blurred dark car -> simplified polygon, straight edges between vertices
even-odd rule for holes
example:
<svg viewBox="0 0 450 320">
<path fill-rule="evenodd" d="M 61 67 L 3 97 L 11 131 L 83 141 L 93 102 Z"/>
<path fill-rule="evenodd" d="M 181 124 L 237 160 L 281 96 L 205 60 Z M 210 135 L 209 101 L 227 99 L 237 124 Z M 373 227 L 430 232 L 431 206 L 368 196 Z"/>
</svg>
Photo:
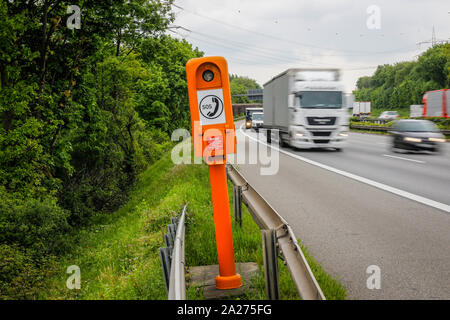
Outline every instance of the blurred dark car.
<svg viewBox="0 0 450 320">
<path fill-rule="evenodd" d="M 438 128 L 433 122 L 426 120 L 418 120 L 406 119 L 404 120 L 398 120 L 394 123 L 390 132 L 393 138 L 393 152 L 397 149 L 416 151 L 427 151 L 440 152 L 441 144 L 446 141 L 445 138 Z"/>
</svg>

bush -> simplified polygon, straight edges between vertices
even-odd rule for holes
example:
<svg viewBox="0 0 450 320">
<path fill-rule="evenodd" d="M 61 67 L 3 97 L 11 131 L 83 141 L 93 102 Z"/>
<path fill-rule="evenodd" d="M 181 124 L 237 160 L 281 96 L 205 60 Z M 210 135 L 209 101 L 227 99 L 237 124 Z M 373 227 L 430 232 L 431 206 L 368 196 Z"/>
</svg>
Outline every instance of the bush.
<svg viewBox="0 0 450 320">
<path fill-rule="evenodd" d="M 0 300 L 9 299 L 29 299 L 33 297 L 39 284 L 43 276 L 39 276 L 39 272 L 34 263 L 30 253 L 14 245 L 10 246 L 5 244 L 0 244 Z"/>
<path fill-rule="evenodd" d="M 40 200 L 36 199 L 23 199 L 17 198 L 7 193 L 4 188 L 0 188 L 0 198 L 3 200 L 0 203 L 0 244 L 16 245 L 30 249 L 34 252 L 36 257 L 51 252 L 57 253 L 63 249 L 63 235 L 70 230 L 67 221 L 68 213 L 59 207 L 52 198 Z"/>
<path fill-rule="evenodd" d="M 67 219 L 68 212 L 59 207 L 54 198 L 36 199 L 30 198 L 24 199 L 16 195 L 6 192 L 5 188 L 0 187 L 0 232 L 0 299 L 27 299 L 36 298 L 47 274 L 51 271 L 49 264 L 54 254 L 62 253 L 66 248 L 65 236 L 70 229 Z"/>
</svg>

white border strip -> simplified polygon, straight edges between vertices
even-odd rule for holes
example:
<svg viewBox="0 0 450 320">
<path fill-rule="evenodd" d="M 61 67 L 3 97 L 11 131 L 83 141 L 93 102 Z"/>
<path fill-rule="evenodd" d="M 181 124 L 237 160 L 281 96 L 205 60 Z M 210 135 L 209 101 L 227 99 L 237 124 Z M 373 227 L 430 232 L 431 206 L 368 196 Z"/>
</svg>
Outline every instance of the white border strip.
<svg viewBox="0 0 450 320">
<path fill-rule="evenodd" d="M 408 161 L 419 163 L 425 163 L 427 162 L 423 161 L 412 159 L 402 157 L 394 156 L 386 154 L 383 154 L 383 156 L 392 158 L 397 159 Z"/>
<path fill-rule="evenodd" d="M 421 196 L 380 183 L 345 171 L 337 169 L 303 157 L 272 146 L 253 137 L 247 134 L 242 130 L 243 124 L 240 127 L 241 133 L 253 140 L 265 145 L 273 149 L 292 157 L 310 164 L 324 169 L 341 175 L 360 182 L 364 183 L 377 188 L 400 196 L 438 209 L 450 213 L 450 206 Z"/>
</svg>

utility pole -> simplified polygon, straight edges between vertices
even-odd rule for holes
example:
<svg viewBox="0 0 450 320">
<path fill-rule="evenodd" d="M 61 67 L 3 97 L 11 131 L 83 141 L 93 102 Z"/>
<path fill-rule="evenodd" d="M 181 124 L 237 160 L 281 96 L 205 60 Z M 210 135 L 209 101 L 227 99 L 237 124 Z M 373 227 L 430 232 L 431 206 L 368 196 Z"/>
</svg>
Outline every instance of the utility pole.
<svg viewBox="0 0 450 320">
<path fill-rule="evenodd" d="M 417 43 L 419 46 L 423 44 L 431 44 L 432 48 L 433 47 L 437 45 L 442 43 L 442 44 L 450 42 L 448 40 L 438 39 L 436 37 L 435 28 L 433 25 L 432 31 L 432 35 L 431 40 L 422 41 Z"/>
<path fill-rule="evenodd" d="M 431 40 L 432 46 L 433 48 L 436 44 L 436 40 L 435 29 L 433 25 L 432 32 L 432 38 Z"/>
</svg>

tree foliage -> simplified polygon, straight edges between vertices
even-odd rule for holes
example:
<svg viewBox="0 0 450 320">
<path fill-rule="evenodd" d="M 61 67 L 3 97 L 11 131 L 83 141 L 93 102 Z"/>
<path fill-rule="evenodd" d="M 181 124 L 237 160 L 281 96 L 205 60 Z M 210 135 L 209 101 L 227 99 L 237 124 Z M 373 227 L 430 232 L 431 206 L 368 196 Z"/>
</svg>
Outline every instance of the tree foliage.
<svg viewBox="0 0 450 320">
<path fill-rule="evenodd" d="M 137 109 L 143 118 L 153 123 L 156 128 L 160 128 L 164 132 L 169 133 L 177 128 L 190 126 L 189 113 L 189 102 L 187 92 L 187 86 L 185 66 L 187 61 L 194 58 L 203 56 L 203 53 L 184 40 L 178 40 L 167 36 L 163 36 L 157 39 L 152 38 L 146 39 L 142 42 L 139 50 L 143 61 L 151 73 L 151 77 L 159 80 L 155 81 L 147 81 L 141 83 L 139 92 L 147 98 L 142 101 L 138 101 Z M 156 85 L 160 87 L 152 89 L 150 88 Z"/>
<path fill-rule="evenodd" d="M 0 193 L 0 257 L 15 255 L 0 263 L 0 298 L 13 297 L 16 291 L 6 290 L 8 281 L 31 288 L 30 282 L 19 284 L 21 277 L 7 271 L 13 269 L 38 268 L 46 255 L 61 253 L 63 235 L 81 225 L 89 223 L 91 216 L 111 211 L 124 203 L 127 193 L 139 174 L 170 145 L 170 131 L 178 127 L 188 125 L 188 102 L 186 89 L 185 64 L 189 59 L 204 54 L 188 43 L 163 35 L 173 18 L 171 7 L 172 0 L 114 0 L 94 1 L 82 0 L 75 3 L 81 8 L 81 29 L 70 30 L 65 23 L 71 15 L 67 9 L 73 2 L 60 0 L 24 1 L 2 1 L 0 5 Z"/>
<path fill-rule="evenodd" d="M 441 89 L 450 87 L 450 44 L 448 43 L 432 47 L 420 56 L 417 61 L 405 62 L 398 63 L 394 65 L 380 65 L 372 76 L 366 76 L 359 78 L 356 85 L 358 89 L 354 91 L 356 100 L 361 101 L 371 101 L 374 108 L 392 109 L 407 108 L 412 104 L 422 104 L 423 95 L 427 91 Z"/>
<path fill-rule="evenodd" d="M 249 103 L 250 101 L 247 96 L 234 96 L 241 94 L 247 94 L 249 89 L 261 89 L 260 85 L 254 80 L 244 76 L 240 76 L 232 74 L 230 76 L 230 89 L 232 97 L 232 103 Z"/>
</svg>

